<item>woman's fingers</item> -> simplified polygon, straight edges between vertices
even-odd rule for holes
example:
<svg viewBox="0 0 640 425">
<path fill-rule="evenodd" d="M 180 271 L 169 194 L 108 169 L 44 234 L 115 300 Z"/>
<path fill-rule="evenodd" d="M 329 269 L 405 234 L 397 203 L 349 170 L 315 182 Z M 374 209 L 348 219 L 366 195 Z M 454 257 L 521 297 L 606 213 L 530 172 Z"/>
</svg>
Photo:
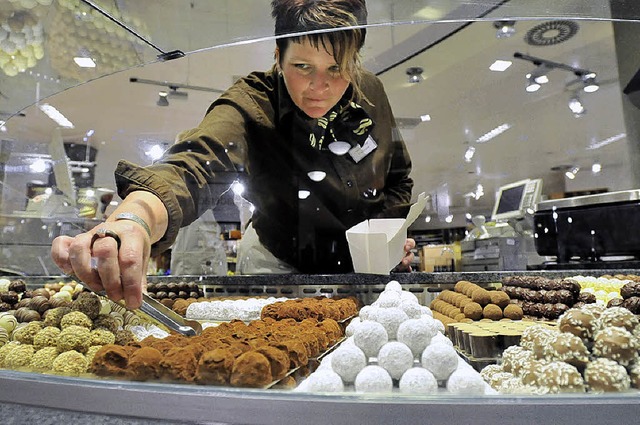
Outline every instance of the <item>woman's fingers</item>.
<svg viewBox="0 0 640 425">
<path fill-rule="evenodd" d="M 67 236 L 61 236 L 54 239 L 52 246 L 51 255 L 54 262 L 65 274 L 69 274 L 73 273 L 73 268 L 70 262 L 69 255 L 69 248 L 71 244 L 74 240 L 74 238 Z"/>
<path fill-rule="evenodd" d="M 72 269 L 72 273 L 80 280 L 88 285 L 93 291 L 101 291 L 103 288 L 98 274 L 92 261 L 91 244 L 93 233 L 86 232 L 76 236 L 71 243 L 68 251 L 69 259 Z"/>
</svg>

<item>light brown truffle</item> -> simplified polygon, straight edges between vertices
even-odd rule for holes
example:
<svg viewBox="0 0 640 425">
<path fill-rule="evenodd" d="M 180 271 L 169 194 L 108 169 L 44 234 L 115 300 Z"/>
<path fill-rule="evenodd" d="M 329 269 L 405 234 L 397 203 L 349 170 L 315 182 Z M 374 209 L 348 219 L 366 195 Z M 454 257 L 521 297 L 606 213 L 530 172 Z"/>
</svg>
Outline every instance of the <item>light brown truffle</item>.
<svg viewBox="0 0 640 425">
<path fill-rule="evenodd" d="M 235 359 L 234 355 L 228 349 L 222 348 L 219 348 L 203 353 L 198 362 L 198 366 L 195 379 L 196 383 L 207 385 L 224 385 L 229 383 L 231 372 Z"/>
<path fill-rule="evenodd" d="M 505 292 L 501 291 L 489 291 L 490 298 L 490 302 L 493 304 L 498 305 L 499 307 L 503 309 L 507 307 L 508 306 L 510 302 L 510 298 L 509 297 Z"/>
<path fill-rule="evenodd" d="M 194 381 L 198 363 L 193 351 L 182 347 L 178 347 L 170 350 L 165 354 L 161 362 L 164 377 L 171 380 L 183 380 L 189 382 Z"/>
<path fill-rule="evenodd" d="M 71 311 L 63 316 L 60 322 L 60 326 L 62 330 L 70 326 L 80 326 L 88 329 L 92 329 L 93 323 L 87 315 L 82 312 L 78 311 Z"/>
<path fill-rule="evenodd" d="M 88 363 L 84 355 L 74 350 L 69 350 L 58 355 L 52 364 L 52 371 L 61 374 L 73 376 L 77 376 L 87 371 Z"/>
<path fill-rule="evenodd" d="M 124 347 L 117 345 L 105 345 L 95 353 L 91 365 L 91 369 L 96 375 L 103 376 L 125 376 L 128 363 L 129 355 L 127 351 Z"/>
<path fill-rule="evenodd" d="M 502 310 L 500 307 L 494 304 L 487 304 L 484 308 L 482 313 L 484 318 L 487 318 L 493 320 L 499 320 L 503 318 Z"/>
<path fill-rule="evenodd" d="M 34 336 L 33 341 L 34 348 L 36 351 L 41 349 L 45 347 L 56 346 L 57 344 L 57 339 L 61 331 L 56 327 L 51 326 L 47 326 L 41 330 Z"/>
<path fill-rule="evenodd" d="M 612 360 L 604 358 L 598 358 L 588 364 L 584 372 L 584 378 L 591 392 L 597 393 L 608 392 L 616 392 L 625 391 L 630 388 L 630 378 L 625 368 L 616 362 Z"/>
<path fill-rule="evenodd" d="M 76 325 L 69 325 L 63 329 L 58 336 L 57 343 L 57 347 L 60 352 L 75 350 L 81 353 L 85 353 L 91 344 L 90 332 L 88 328 Z"/>
<path fill-rule="evenodd" d="M 162 373 L 161 369 L 162 353 L 156 349 L 151 347 L 143 347 L 132 353 L 129 358 L 127 370 L 131 379 L 142 381 L 159 379 Z"/>
<path fill-rule="evenodd" d="M 480 320 L 483 316 L 483 309 L 481 305 L 475 302 L 470 302 L 465 305 L 464 310 L 464 315 L 468 318 L 472 319 L 473 320 Z"/>
<path fill-rule="evenodd" d="M 272 374 L 269 360 L 263 355 L 254 351 L 244 353 L 236 359 L 233 365 L 230 380 L 231 385 L 239 387 L 252 387 L 257 388 L 264 387 L 272 382 Z"/>
<path fill-rule="evenodd" d="M 522 319 L 524 314 L 522 309 L 519 305 L 513 304 L 509 304 L 504 308 L 503 312 L 503 316 L 512 320 L 520 320 Z"/>
</svg>

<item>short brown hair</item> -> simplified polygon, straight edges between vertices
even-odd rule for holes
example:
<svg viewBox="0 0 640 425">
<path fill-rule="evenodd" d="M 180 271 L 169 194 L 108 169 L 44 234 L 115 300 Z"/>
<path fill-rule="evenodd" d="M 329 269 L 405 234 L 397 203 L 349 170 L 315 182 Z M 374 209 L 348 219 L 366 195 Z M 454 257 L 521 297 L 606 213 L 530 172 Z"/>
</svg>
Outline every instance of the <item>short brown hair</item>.
<svg viewBox="0 0 640 425">
<path fill-rule="evenodd" d="M 282 58 L 291 42 L 299 43 L 307 39 L 315 48 L 323 47 L 327 51 L 327 46 L 331 46 L 333 50 L 333 55 L 340 69 L 341 74 L 350 81 L 354 90 L 354 98 L 359 99 L 364 98 L 359 85 L 361 70 L 360 51 L 365 42 L 366 28 L 356 28 L 367 23 L 367 13 L 365 0 L 272 0 L 272 16 L 275 21 L 275 36 L 293 35 L 289 37 L 280 37 L 276 39 L 276 44 L 280 52 L 280 58 Z M 350 29 L 335 31 L 330 31 L 346 27 Z"/>
</svg>

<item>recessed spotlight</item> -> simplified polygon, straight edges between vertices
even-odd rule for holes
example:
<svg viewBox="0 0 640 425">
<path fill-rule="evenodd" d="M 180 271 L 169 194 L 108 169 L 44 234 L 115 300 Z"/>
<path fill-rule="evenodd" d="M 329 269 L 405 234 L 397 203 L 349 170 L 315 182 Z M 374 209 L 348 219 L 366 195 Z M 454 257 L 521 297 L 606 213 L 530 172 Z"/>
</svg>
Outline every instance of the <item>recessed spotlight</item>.
<svg viewBox="0 0 640 425">
<path fill-rule="evenodd" d="M 96 64 L 92 58 L 86 57 L 74 57 L 74 61 L 79 67 L 86 68 L 95 68 Z"/>
<path fill-rule="evenodd" d="M 491 71 L 502 72 L 506 70 L 512 65 L 511 61 L 500 60 L 496 60 L 489 68 Z"/>
</svg>

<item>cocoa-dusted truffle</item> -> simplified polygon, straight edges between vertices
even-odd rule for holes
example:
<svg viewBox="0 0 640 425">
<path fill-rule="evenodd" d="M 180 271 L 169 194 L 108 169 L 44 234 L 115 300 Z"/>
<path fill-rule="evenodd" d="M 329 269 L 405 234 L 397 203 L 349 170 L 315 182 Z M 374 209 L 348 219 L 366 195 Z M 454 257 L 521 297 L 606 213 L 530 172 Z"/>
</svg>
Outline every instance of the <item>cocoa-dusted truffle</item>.
<svg viewBox="0 0 640 425">
<path fill-rule="evenodd" d="M 230 380 L 231 385 L 241 387 L 252 387 L 257 388 L 264 387 L 272 382 L 272 374 L 269 361 L 264 355 L 254 351 L 250 351 L 243 354 L 236 359 L 233 365 Z"/>
<path fill-rule="evenodd" d="M 129 375 L 132 379 L 142 381 L 159 379 L 162 373 L 161 368 L 162 353 L 151 347 L 142 347 L 134 352 L 129 358 L 128 365 L 128 369 Z"/>
<path fill-rule="evenodd" d="M 483 317 L 486 318 L 493 320 L 499 320 L 503 317 L 502 310 L 500 307 L 494 304 L 488 304 L 484 307 L 483 312 Z"/>
<path fill-rule="evenodd" d="M 584 378 L 586 383 L 589 387 L 590 391 L 595 393 L 612 392 L 619 392 L 628 390 L 630 387 L 630 378 L 625 368 L 616 362 L 612 360 L 604 358 L 598 358 L 588 364 L 584 372 Z"/>
<path fill-rule="evenodd" d="M 522 309 L 519 305 L 515 304 L 509 304 L 504 308 L 503 312 L 503 316 L 510 319 L 515 320 L 520 320 L 523 318 L 523 314 L 524 314 Z"/>
<path fill-rule="evenodd" d="M 89 348 L 85 354 L 85 358 L 87 359 L 88 365 L 91 365 L 94 356 L 97 351 L 103 347 L 99 345 L 95 345 L 90 347 Z"/>
<path fill-rule="evenodd" d="M 85 313 L 78 311 L 71 311 L 62 317 L 60 324 L 61 329 L 64 329 L 70 326 L 80 326 L 85 328 L 89 330 L 93 328 L 93 323 L 89 317 Z"/>
<path fill-rule="evenodd" d="M 73 301 L 71 307 L 73 311 L 79 311 L 85 314 L 89 319 L 93 320 L 99 315 L 101 308 L 101 303 L 100 298 L 96 295 L 88 292 L 84 292 L 79 294 L 78 298 Z"/>
<path fill-rule="evenodd" d="M 66 375 L 77 376 L 87 371 L 88 363 L 84 355 L 74 350 L 71 350 L 60 353 L 52 363 L 52 370 L 57 373 Z"/>
<path fill-rule="evenodd" d="M 76 325 L 69 325 L 64 327 L 58 337 L 57 346 L 60 352 L 75 350 L 81 353 L 85 353 L 91 344 L 90 330 L 85 327 Z"/>
<path fill-rule="evenodd" d="M 466 304 L 463 311 L 465 316 L 473 320 L 480 320 L 482 317 L 483 313 L 483 309 L 481 305 L 475 302 L 471 302 Z"/>
<path fill-rule="evenodd" d="M 205 352 L 200 358 L 198 362 L 198 366 L 195 379 L 198 384 L 211 385 L 224 385 L 229 383 L 231 372 L 235 359 L 231 351 L 225 348 L 217 348 L 213 350 Z"/>
<path fill-rule="evenodd" d="M 57 344 L 57 340 L 59 335 L 61 331 L 57 328 L 52 326 L 48 326 L 39 331 L 33 338 L 33 343 L 35 350 L 39 350 L 43 348 L 53 346 L 54 348 Z"/>
<path fill-rule="evenodd" d="M 256 348 L 255 351 L 265 356 L 270 364 L 272 375 L 272 380 L 278 380 L 283 378 L 288 372 L 290 363 L 288 355 L 283 351 L 274 347 L 270 346 L 261 346 L 263 347 Z"/>
<path fill-rule="evenodd" d="M 509 297 L 505 292 L 499 291 L 489 291 L 490 298 L 490 302 L 493 304 L 497 305 L 501 308 L 503 309 L 507 306 L 508 306 L 510 302 L 510 298 Z"/>
<path fill-rule="evenodd" d="M 183 380 L 189 382 L 194 381 L 198 362 L 192 350 L 184 348 L 174 348 L 165 354 L 161 362 L 161 366 L 165 377 L 172 380 Z"/>
<path fill-rule="evenodd" d="M 484 306 L 490 303 L 491 299 L 489 293 L 486 289 L 477 287 L 479 288 L 474 289 L 471 294 L 471 299 L 475 302 L 476 302 L 482 306 Z"/>
<path fill-rule="evenodd" d="M 95 353 L 91 365 L 91 369 L 94 374 L 101 376 L 125 376 L 129 357 L 128 351 L 124 347 L 117 345 L 105 345 Z"/>
</svg>

